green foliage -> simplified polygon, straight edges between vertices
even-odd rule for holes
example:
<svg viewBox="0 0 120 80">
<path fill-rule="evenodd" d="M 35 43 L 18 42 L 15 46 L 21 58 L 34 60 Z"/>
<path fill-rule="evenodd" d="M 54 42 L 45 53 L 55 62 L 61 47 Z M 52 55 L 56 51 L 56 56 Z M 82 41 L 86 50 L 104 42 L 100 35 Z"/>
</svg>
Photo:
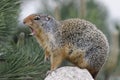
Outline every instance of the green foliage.
<svg viewBox="0 0 120 80">
<path fill-rule="evenodd" d="M 107 12 L 104 6 L 102 5 L 101 7 L 101 5 L 94 2 L 94 0 L 90 0 L 88 1 L 87 2 L 87 12 L 86 19 L 91 22 L 93 23 L 100 29 L 105 33 L 107 34 L 108 33 L 107 30 L 107 26 L 106 22 L 107 16 Z"/>
<path fill-rule="evenodd" d="M 20 1 L 21 0 L 0 0 L 0 80 L 15 80 L 17 79 L 22 80 L 26 80 L 30 79 L 31 80 L 43 80 L 43 79 L 45 76 L 45 74 L 48 69 L 48 65 L 46 64 L 44 64 L 43 60 L 44 56 L 43 52 L 44 52 L 42 48 L 41 48 L 33 37 L 29 37 L 27 34 L 29 33 L 27 31 L 23 30 L 25 28 L 16 28 L 18 27 L 17 23 L 18 25 L 17 19 Z"/>
<path fill-rule="evenodd" d="M 107 35 L 108 35 L 108 31 L 106 22 L 107 16 L 107 12 L 104 6 L 101 6 L 101 5 L 94 2 L 94 0 L 87 0 L 86 3 L 86 13 L 87 11 L 85 19 L 93 23 L 94 24 Z M 61 5 L 61 12 L 60 10 L 61 14 L 61 19 L 65 20 L 63 19 L 74 18 L 79 17 L 81 12 L 79 14 L 79 10 L 81 9 L 77 8 L 77 7 L 75 3 L 75 1 L 71 1 L 66 5 Z"/>
<path fill-rule="evenodd" d="M 29 79 L 34 80 L 39 78 L 39 80 L 43 80 L 43 79 L 45 76 L 46 70 L 48 70 L 47 64 L 44 64 L 43 59 L 44 59 L 43 50 L 39 45 L 34 38 L 31 37 L 31 38 L 25 40 L 23 35 L 24 35 L 22 32 L 22 37 L 24 38 L 19 38 L 21 37 L 21 33 L 18 40 L 17 45 L 15 44 L 13 45 L 12 43 L 12 46 L 6 50 L 6 53 L 4 55 L 4 61 L 0 62 L 0 80 L 3 79 L 8 79 L 6 80 L 12 79 L 10 80 L 19 79 L 23 80 L 25 79 Z"/>
<path fill-rule="evenodd" d="M 71 2 L 67 5 L 64 5 L 63 3 L 60 13 L 61 15 L 61 19 L 64 19 L 62 20 L 70 18 L 75 18 L 79 16 L 78 13 L 77 8 L 74 3 L 74 1 L 69 1 Z"/>
<path fill-rule="evenodd" d="M 19 2 L 15 0 L 0 0 L 0 54 L 3 54 L 1 53 L 5 51 L 5 47 L 8 47 L 8 45 L 7 45 L 10 39 L 10 37 L 13 32 L 14 27 L 16 27 L 17 22 L 16 24 L 17 19 L 16 21 L 17 8 L 19 7 Z"/>
<path fill-rule="evenodd" d="M 117 61 L 117 66 L 115 70 L 116 73 L 119 74 L 120 74 L 120 52 L 119 50 L 118 62 Z M 115 26 L 119 33 L 119 42 L 120 40 L 120 24 L 116 23 L 115 22 Z M 119 48 L 120 50 L 120 41 L 119 43 Z"/>
</svg>

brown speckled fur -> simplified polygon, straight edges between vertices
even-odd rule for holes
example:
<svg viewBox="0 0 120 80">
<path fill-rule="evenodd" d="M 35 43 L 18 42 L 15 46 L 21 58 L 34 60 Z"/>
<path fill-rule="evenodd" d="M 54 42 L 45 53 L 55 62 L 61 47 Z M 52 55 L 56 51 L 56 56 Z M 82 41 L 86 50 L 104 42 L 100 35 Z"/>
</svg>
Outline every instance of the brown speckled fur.
<svg viewBox="0 0 120 80">
<path fill-rule="evenodd" d="M 24 19 L 24 23 L 30 27 L 36 32 L 34 36 L 42 47 L 45 49 L 45 59 L 49 58 L 50 56 L 51 66 L 51 70 L 53 70 L 57 68 L 61 64 L 63 60 L 67 60 L 71 62 L 77 66 L 81 68 L 86 68 L 92 75 L 95 78 L 97 74 L 105 62 L 109 51 L 109 47 L 108 42 L 105 36 L 100 30 L 96 28 L 96 26 L 89 22 L 81 19 L 69 19 L 62 21 L 58 21 L 56 20 L 52 17 L 47 15 L 41 14 L 33 14 L 31 15 L 30 15 Z M 38 17 L 38 20 L 35 20 L 36 17 Z"/>
</svg>

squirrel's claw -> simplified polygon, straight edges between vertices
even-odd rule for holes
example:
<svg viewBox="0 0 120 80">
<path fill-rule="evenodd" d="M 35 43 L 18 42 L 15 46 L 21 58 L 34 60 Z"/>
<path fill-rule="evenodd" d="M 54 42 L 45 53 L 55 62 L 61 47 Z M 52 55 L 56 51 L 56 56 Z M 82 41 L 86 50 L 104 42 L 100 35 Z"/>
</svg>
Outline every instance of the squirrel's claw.
<svg viewBox="0 0 120 80">
<path fill-rule="evenodd" d="M 48 72 L 47 70 L 46 76 L 51 75 L 51 74 L 53 71 L 57 72 L 55 70 L 49 70 Z"/>
<path fill-rule="evenodd" d="M 48 72 L 47 70 L 46 76 L 47 76 L 53 72 L 50 70 Z"/>
</svg>

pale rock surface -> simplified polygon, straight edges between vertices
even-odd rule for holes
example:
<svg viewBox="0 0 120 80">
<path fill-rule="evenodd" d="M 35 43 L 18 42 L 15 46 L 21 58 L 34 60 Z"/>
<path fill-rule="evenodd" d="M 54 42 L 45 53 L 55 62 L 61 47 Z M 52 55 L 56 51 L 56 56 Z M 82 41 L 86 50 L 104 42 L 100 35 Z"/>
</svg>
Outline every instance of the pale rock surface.
<svg viewBox="0 0 120 80">
<path fill-rule="evenodd" d="M 57 69 L 49 74 L 44 80 L 94 80 L 88 71 L 89 70 L 83 69 L 81 69 L 77 67 L 71 67 L 65 66 L 67 67 L 62 67 Z"/>
</svg>

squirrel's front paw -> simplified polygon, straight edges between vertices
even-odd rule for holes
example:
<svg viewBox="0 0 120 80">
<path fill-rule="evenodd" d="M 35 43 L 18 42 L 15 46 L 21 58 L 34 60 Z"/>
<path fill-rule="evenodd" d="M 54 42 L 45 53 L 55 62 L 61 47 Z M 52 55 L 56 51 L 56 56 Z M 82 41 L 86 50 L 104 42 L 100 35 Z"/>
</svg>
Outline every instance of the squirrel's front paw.
<svg viewBox="0 0 120 80">
<path fill-rule="evenodd" d="M 45 56 L 44 61 L 45 62 L 51 61 L 50 60 L 50 56 Z"/>
<path fill-rule="evenodd" d="M 56 70 L 49 70 L 48 72 L 47 70 L 46 76 L 50 74 L 54 71 Z"/>
</svg>

